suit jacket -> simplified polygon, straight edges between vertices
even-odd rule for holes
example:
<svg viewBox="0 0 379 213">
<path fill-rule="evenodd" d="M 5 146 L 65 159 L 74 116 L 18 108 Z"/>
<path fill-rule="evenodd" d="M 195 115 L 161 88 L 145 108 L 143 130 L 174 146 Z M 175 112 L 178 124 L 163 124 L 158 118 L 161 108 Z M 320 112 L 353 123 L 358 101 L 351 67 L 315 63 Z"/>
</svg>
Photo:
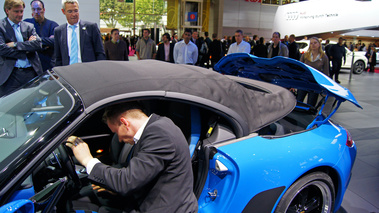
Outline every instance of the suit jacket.
<svg viewBox="0 0 379 213">
<path fill-rule="evenodd" d="M 0 86 L 7 81 L 12 72 L 16 62 L 19 59 L 28 59 L 35 71 L 38 75 L 42 74 L 42 66 L 40 60 L 36 51 L 42 49 L 42 44 L 41 40 L 32 24 L 22 21 L 19 23 L 24 42 L 18 42 L 13 28 L 6 18 L 0 20 Z M 16 48 L 10 48 L 5 44 L 11 42 L 17 42 Z M 33 41 L 28 41 L 29 37 L 33 35 L 37 37 L 37 39 Z"/>
<path fill-rule="evenodd" d="M 105 60 L 105 54 L 100 32 L 98 27 L 96 23 L 89 22 L 80 20 L 79 24 L 80 38 L 80 46 L 81 56 L 82 62 L 88 62 L 100 60 Z M 54 42 L 55 58 L 55 66 L 62 66 L 69 65 L 70 59 L 69 55 L 69 51 L 67 41 L 67 23 L 61 25 L 55 28 L 54 35 L 55 44 Z"/>
<path fill-rule="evenodd" d="M 50 70 L 53 66 L 54 60 L 53 62 L 54 46 L 54 38 L 49 37 L 53 35 L 54 35 L 54 30 L 58 25 L 56 22 L 45 18 L 43 23 L 40 24 L 33 18 L 23 20 L 25 21 L 33 24 L 36 30 L 36 32 L 40 37 L 42 41 L 42 48 L 38 53 L 43 69 L 43 71 Z"/>
<path fill-rule="evenodd" d="M 158 45 L 158 49 L 156 57 L 157 60 L 165 61 L 165 52 L 164 43 L 162 43 Z M 169 58 L 169 62 L 174 63 L 173 50 L 174 52 L 174 44 L 172 43 L 170 43 L 170 49 Z"/>
<path fill-rule="evenodd" d="M 291 58 L 298 60 L 300 59 L 300 54 L 298 44 L 297 45 L 296 41 L 291 42 L 293 43 L 289 43 L 288 47 L 288 51 L 289 51 L 288 57 Z"/>
<path fill-rule="evenodd" d="M 193 192 L 193 175 L 188 144 L 182 132 L 170 119 L 153 114 L 150 118 L 143 132 L 139 141 L 134 146 L 134 151 L 128 167 L 120 169 L 115 168 L 99 163 L 94 166 L 88 178 L 106 186 L 111 190 L 123 196 L 133 196 L 138 207 L 136 211 L 147 212 L 198 212 L 197 200 Z"/>
<path fill-rule="evenodd" d="M 279 47 L 278 56 L 281 56 L 288 57 L 289 52 L 288 49 L 287 45 L 284 44 L 279 41 Z M 272 43 L 268 48 L 268 52 L 267 56 L 268 58 L 272 58 L 273 48 L 274 43 Z"/>
</svg>

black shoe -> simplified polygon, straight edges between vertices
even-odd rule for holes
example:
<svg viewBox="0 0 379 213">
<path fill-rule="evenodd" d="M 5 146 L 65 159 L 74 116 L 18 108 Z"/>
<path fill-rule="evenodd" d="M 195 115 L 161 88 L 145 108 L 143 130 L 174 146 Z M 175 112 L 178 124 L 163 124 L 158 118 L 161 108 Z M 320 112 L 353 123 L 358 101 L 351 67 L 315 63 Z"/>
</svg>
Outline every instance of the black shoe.
<svg viewBox="0 0 379 213">
<path fill-rule="evenodd" d="M 341 82 L 338 80 L 335 81 L 335 82 L 340 84 Z"/>
</svg>

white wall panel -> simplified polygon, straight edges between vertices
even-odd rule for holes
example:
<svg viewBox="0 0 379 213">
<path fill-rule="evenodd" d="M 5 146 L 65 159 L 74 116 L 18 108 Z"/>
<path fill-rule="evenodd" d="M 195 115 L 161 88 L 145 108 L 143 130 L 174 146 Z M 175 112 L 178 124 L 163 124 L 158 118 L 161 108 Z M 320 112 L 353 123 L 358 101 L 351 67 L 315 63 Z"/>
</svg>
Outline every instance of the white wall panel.
<svg viewBox="0 0 379 213">
<path fill-rule="evenodd" d="M 255 28 L 256 30 L 263 29 L 272 29 L 275 15 L 278 6 L 270 6 L 259 4 L 261 3 L 248 2 L 244 0 L 224 0 L 224 6 L 223 27 Z"/>
</svg>

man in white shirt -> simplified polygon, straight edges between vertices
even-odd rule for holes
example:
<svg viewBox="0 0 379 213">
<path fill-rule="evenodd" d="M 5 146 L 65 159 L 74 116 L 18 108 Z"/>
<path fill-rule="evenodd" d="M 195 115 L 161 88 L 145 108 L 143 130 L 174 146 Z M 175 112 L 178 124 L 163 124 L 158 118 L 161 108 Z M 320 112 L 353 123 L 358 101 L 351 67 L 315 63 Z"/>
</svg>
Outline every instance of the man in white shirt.
<svg viewBox="0 0 379 213">
<path fill-rule="evenodd" d="M 245 52 L 246 53 L 250 53 L 251 45 L 247 42 L 243 41 L 243 31 L 241 30 L 237 30 L 235 33 L 235 40 L 237 41 L 230 46 L 227 54 L 236 53 L 241 53 Z"/>
<path fill-rule="evenodd" d="M 186 29 L 183 35 L 183 40 L 175 44 L 174 51 L 174 60 L 176 64 L 189 64 L 193 65 L 196 64 L 198 57 L 198 49 L 196 45 L 190 41 L 191 37 L 191 31 L 190 29 Z"/>
</svg>

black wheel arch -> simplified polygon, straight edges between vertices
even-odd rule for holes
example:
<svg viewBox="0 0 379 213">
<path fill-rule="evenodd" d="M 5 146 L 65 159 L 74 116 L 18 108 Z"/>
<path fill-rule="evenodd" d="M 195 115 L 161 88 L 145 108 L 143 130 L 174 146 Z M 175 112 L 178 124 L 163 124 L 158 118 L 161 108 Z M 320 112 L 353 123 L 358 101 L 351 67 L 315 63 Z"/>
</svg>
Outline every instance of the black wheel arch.
<svg viewBox="0 0 379 213">
<path fill-rule="evenodd" d="M 341 193 L 340 188 L 340 183 L 341 181 L 337 171 L 334 169 L 328 166 L 320 166 L 322 167 L 317 167 L 310 170 L 306 172 L 295 180 L 293 183 L 297 182 L 297 181 L 306 176 L 312 173 L 319 172 L 321 172 L 327 174 L 332 180 L 334 187 L 335 192 L 334 195 L 335 196 L 334 199 L 336 202 L 336 199 L 340 194 Z M 289 187 L 285 190 L 284 189 L 282 196 L 289 188 Z M 336 206 L 332 207 L 335 208 L 335 207 Z M 281 196 L 280 199 L 282 198 Z M 333 211 L 334 213 L 334 210 Z"/>
</svg>

